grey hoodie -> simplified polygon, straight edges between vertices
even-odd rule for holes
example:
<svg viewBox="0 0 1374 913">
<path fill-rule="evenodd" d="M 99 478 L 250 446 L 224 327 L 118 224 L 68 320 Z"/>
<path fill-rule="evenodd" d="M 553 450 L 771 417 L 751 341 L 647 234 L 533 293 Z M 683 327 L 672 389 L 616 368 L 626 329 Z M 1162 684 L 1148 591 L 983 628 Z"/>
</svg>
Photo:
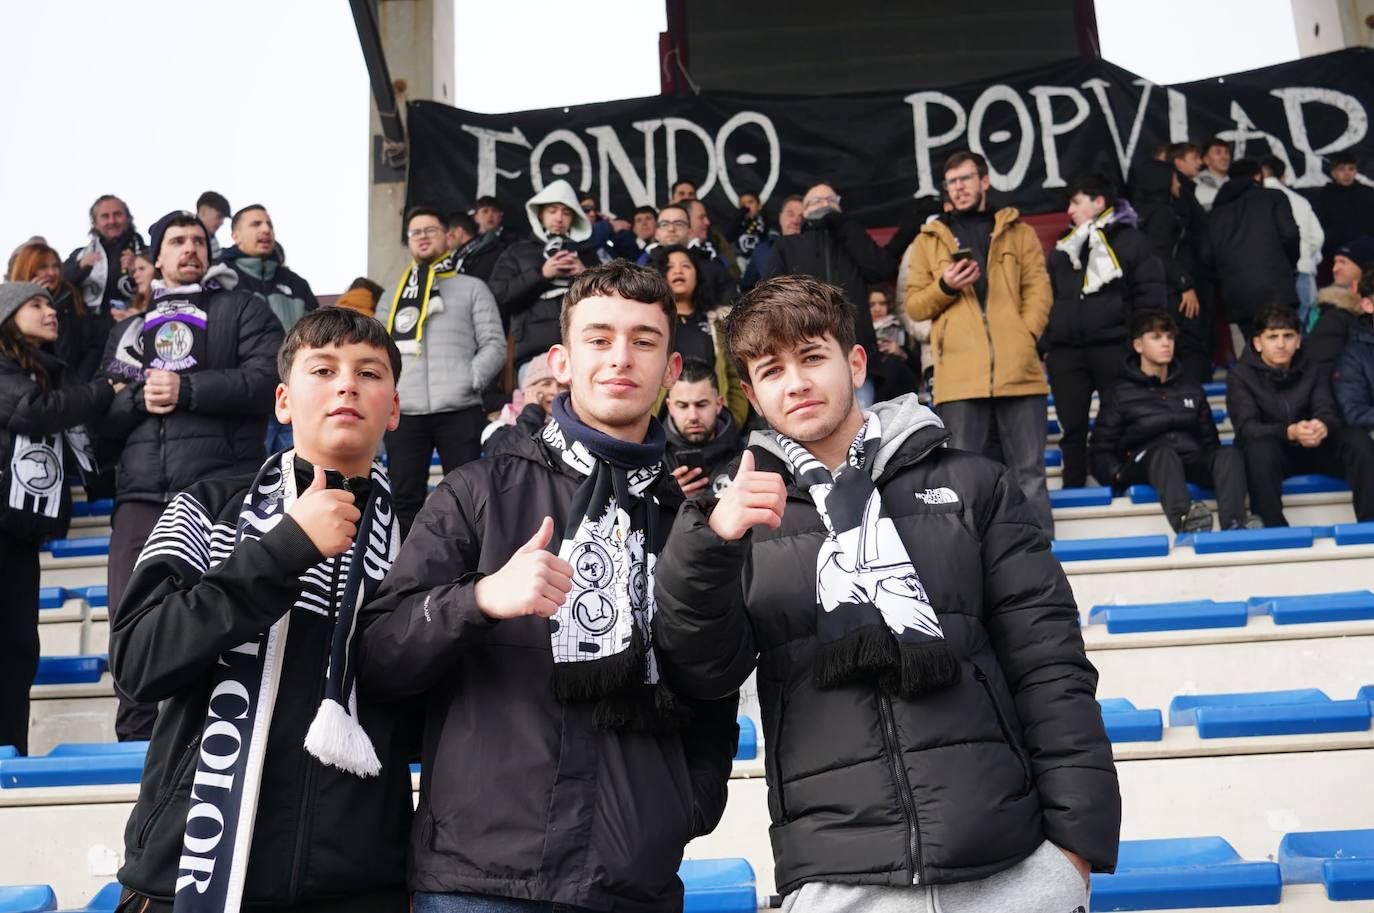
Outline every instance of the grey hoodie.
<svg viewBox="0 0 1374 913">
<path fill-rule="evenodd" d="M 943 423 L 936 413 L 919 402 L 916 394 L 906 394 L 893 400 L 877 403 L 868 411 L 878 417 L 882 430 L 882 437 L 878 453 L 871 465 L 870 476 L 875 479 L 880 477 L 887 464 L 911 435 L 927 427 L 944 428 Z M 786 464 L 788 460 L 778 443 L 776 431 L 754 431 L 749 440 L 749 446 L 757 446 L 780 459 Z"/>
</svg>

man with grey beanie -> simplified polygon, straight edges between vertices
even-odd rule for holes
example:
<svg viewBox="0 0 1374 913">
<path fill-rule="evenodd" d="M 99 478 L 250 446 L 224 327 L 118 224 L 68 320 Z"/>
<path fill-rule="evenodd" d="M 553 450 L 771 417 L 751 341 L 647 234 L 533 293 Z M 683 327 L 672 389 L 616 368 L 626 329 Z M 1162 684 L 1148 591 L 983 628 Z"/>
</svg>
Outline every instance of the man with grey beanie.
<svg viewBox="0 0 1374 913">
<path fill-rule="evenodd" d="M 108 565 L 108 597 L 114 622 L 120 611 L 119 603 L 148 536 L 171 498 L 198 480 L 257 471 L 265 457 L 263 440 L 276 386 L 276 354 L 284 335 L 281 323 L 262 299 L 236 288 L 237 276 L 227 265 L 209 266 L 209 232 L 194 214 L 175 210 L 158 221 L 151 230 L 151 252 L 157 272 L 148 309 L 113 326 L 101 364 L 105 377 L 128 385 L 116 396 L 100 433 L 121 446 Z M 133 703 L 121 694 L 115 732 L 121 740 L 148 739 L 156 714 L 156 706 Z"/>
</svg>

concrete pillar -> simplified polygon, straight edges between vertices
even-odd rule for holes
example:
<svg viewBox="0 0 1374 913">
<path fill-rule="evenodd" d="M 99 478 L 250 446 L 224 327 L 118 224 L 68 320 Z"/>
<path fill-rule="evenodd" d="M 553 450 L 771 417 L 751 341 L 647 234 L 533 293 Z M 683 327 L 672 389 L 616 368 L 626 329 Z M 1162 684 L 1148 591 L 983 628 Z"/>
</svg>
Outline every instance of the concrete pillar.
<svg viewBox="0 0 1374 913">
<path fill-rule="evenodd" d="M 455 22 L 453 0 L 377 0 L 378 20 L 386 59 L 393 82 L 404 81 L 406 91 L 398 93 L 397 104 L 404 118 L 406 102 L 413 100 L 432 100 L 453 104 Z M 405 200 L 405 170 L 387 168 L 380 160 L 381 130 L 374 103 L 371 107 L 371 134 L 369 141 L 370 168 L 367 275 L 387 289 L 383 296 L 389 295 L 410 259 L 401 241 L 401 221 Z"/>
<path fill-rule="evenodd" d="M 1300 54 L 1305 57 L 1331 52 L 1350 47 L 1370 47 L 1374 37 L 1374 0 L 1292 0 L 1291 4 Z"/>
</svg>

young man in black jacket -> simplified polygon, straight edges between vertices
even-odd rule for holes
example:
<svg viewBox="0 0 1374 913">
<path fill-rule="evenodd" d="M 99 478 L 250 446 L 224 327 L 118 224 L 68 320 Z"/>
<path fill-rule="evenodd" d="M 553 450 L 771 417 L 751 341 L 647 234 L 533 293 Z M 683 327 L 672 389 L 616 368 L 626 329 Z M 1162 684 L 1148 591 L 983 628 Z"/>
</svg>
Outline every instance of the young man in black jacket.
<svg viewBox="0 0 1374 913">
<path fill-rule="evenodd" d="M 1094 694 L 1098 676 L 1085 655 L 1073 596 L 1045 536 L 1008 470 L 981 456 L 950 449 L 942 422 L 911 395 L 861 411 L 855 395 L 865 378 L 866 354 L 856 341 L 848 303 L 840 290 L 802 276 L 762 282 L 742 298 L 729 318 L 730 346 L 754 406 L 775 431 L 756 433 L 721 499 L 685 502 L 660 564 L 655 632 L 668 682 L 685 695 L 706 699 L 732 694 L 757 666 L 777 886 L 791 912 L 890 909 L 1065 911 L 1086 907 L 1088 870 L 1112 871 L 1117 853 L 1121 803 L 1111 752 Z"/>
<path fill-rule="evenodd" d="M 400 354 L 379 323 L 350 310 L 329 307 L 301 318 L 280 348 L 275 415 L 294 429 L 295 448 L 272 456 L 253 473 L 199 482 L 175 497 L 148 539 L 111 630 L 111 666 L 117 681 L 135 700 L 161 702 L 135 809 L 127 824 L 120 910 L 157 913 L 267 909 L 300 913 L 406 913 L 404 846 L 411 815 L 410 738 L 403 713 L 356 689 L 352 639 L 357 608 L 374 592 L 400 545 L 387 476 L 373 458 L 385 430 L 399 420 Z"/>
<path fill-rule="evenodd" d="M 1063 487 L 1072 489 L 1086 484 L 1089 413 L 1094 390 L 1103 404 L 1110 400 L 1125 352 L 1131 315 L 1142 310 L 1163 311 L 1167 304 L 1164 266 L 1147 237 L 1136 228 L 1137 216 L 1127 200 L 1119 199 L 1112 181 L 1097 172 L 1077 177 L 1068 187 L 1068 213 L 1075 227 L 1059 241 L 1046 263 L 1055 295 L 1042 345 L 1047 350 L 1046 368 L 1062 433 L 1060 448 L 1063 454 Z"/>
<path fill-rule="evenodd" d="M 718 376 L 714 366 L 697 358 L 685 358 L 680 376 L 668 392 L 665 403 L 667 413 L 665 462 L 686 497 L 718 495 L 730 483 L 729 467 L 738 455 L 740 432 L 718 388 Z"/>
<path fill-rule="evenodd" d="M 236 274 L 226 265 L 209 266 L 208 232 L 193 214 L 173 211 L 153 225 L 151 251 L 160 277 L 155 279 L 149 308 L 120 322 L 111 330 L 100 368 L 106 377 L 128 385 L 118 394 L 99 432 L 120 449 L 108 566 L 108 604 L 116 611 L 135 563 L 155 523 L 175 495 L 201 480 L 255 471 L 263 463 L 265 430 L 277 374 L 275 358 L 285 333 L 265 301 L 236 288 Z M 134 702 L 121 692 L 115 731 L 121 740 L 147 739 L 151 733 L 156 706 Z"/>
<path fill-rule="evenodd" d="M 1169 313 L 1145 310 L 1133 316 L 1131 332 L 1134 355 L 1127 358 L 1112 396 L 1100 409 L 1091 439 L 1090 454 L 1094 475 L 1119 494 L 1133 484 L 1148 483 L 1157 489 L 1167 520 L 1176 532 L 1199 532 L 1213 529 L 1213 512 L 1201 501 L 1190 503 L 1187 482 L 1216 488 L 1222 529 L 1244 528 L 1246 489 L 1243 461 L 1237 449 L 1222 447 L 1205 392 L 1199 383 L 1186 378 L 1174 357 L 1177 326 Z"/>
<path fill-rule="evenodd" d="M 449 473 L 427 501 L 377 598 L 364 612 L 360 686 L 370 696 L 423 697 L 425 714 L 418 824 L 412 835 L 409 874 L 416 913 L 561 909 L 646 913 L 681 908 L 684 889 L 676 874 L 686 842 L 713 829 L 722 812 L 737 735 L 735 691 L 722 691 L 712 703 L 675 696 L 662 679 L 650 627 L 657 559 L 680 494 L 662 466 L 664 433 L 650 410 L 681 367 L 671 343 L 676 311 L 665 281 L 651 270 L 616 260 L 585 271 L 562 297 L 562 342 L 548 355 L 556 377 L 571 389 L 553 402 L 553 422 L 517 447 Z"/>
<path fill-rule="evenodd" d="M 1264 188 L 1262 171 L 1257 160 L 1237 159 L 1231 166 L 1228 180 L 1218 191 L 1209 215 L 1204 258 L 1217 277 L 1228 320 L 1238 326 L 1243 338 L 1251 338 L 1251 317 L 1267 305 L 1281 305 L 1296 309 L 1299 304 L 1296 289 L 1296 264 L 1300 251 L 1300 233 L 1289 202 L 1283 191 Z"/>
<path fill-rule="evenodd" d="M 1252 348 L 1247 348 L 1228 376 L 1227 405 L 1237 442 L 1244 455 L 1251 507 L 1267 526 L 1287 526 L 1282 509 L 1281 488 L 1284 477 L 1305 473 L 1319 473 L 1346 478 L 1353 490 L 1355 515 L 1360 522 L 1374 520 L 1374 442 L 1362 429 L 1343 426 L 1328 378 L 1312 368 L 1302 357 L 1298 318 L 1291 308 L 1276 306 L 1262 309 L 1255 315 Z"/>
</svg>

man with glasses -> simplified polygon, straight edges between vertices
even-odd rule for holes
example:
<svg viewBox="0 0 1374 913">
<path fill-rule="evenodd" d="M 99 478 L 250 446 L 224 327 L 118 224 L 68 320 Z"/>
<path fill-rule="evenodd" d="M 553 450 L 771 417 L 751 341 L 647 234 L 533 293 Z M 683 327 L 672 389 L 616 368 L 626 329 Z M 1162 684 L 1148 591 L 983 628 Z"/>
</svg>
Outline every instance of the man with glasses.
<svg viewBox="0 0 1374 913">
<path fill-rule="evenodd" d="M 484 281 L 462 274 L 459 252 L 448 247 L 448 221 L 436 210 L 418 206 L 406 215 L 406 242 L 413 259 L 390 300 L 381 302 L 375 318 L 385 326 L 402 355 L 402 369 L 397 387 L 402 411 L 398 427 L 385 435 L 394 508 L 404 536 L 425 501 L 431 455 L 437 448 L 445 474 L 480 456 L 480 435 L 487 423 L 481 395 L 505 365 L 506 342 L 496 301 Z"/>
<path fill-rule="evenodd" d="M 691 221 L 689 212 L 683 205 L 669 204 L 661 209 L 658 213 L 653 242 L 647 245 L 637 261 L 638 265 L 647 265 L 654 250 L 659 246 L 687 246 L 691 237 Z"/>
<path fill-rule="evenodd" d="M 866 351 L 871 375 L 881 370 L 875 335 L 867 302 L 867 290 L 870 285 L 893 281 L 897 265 L 893 258 L 872 240 L 858 223 L 845 217 L 841 210 L 841 196 L 829 184 L 819 183 L 809 188 L 802 200 L 802 227 L 800 233 L 778 238 L 762 274 L 763 280 L 784 275 L 809 276 L 842 288 L 853 312 L 857 341 Z M 858 391 L 860 404 L 867 409 L 874 402 L 874 380 L 871 376 Z"/>
<path fill-rule="evenodd" d="M 960 151 L 947 158 L 943 173 L 951 210 L 923 225 L 912 246 L 904 301 L 908 315 L 915 320 L 934 320 L 931 336 L 935 358 L 934 399 L 956 448 L 997 458 L 1007 465 L 1047 534 L 1052 535 L 1053 523 L 1045 480 L 1044 453 L 1046 438 L 1048 386 L 1036 345 L 1047 324 L 1053 296 L 1043 251 L 1034 229 L 1021 221 L 1015 207 L 991 211 L 988 201 L 989 180 L 986 160 L 976 152 Z"/>
</svg>

